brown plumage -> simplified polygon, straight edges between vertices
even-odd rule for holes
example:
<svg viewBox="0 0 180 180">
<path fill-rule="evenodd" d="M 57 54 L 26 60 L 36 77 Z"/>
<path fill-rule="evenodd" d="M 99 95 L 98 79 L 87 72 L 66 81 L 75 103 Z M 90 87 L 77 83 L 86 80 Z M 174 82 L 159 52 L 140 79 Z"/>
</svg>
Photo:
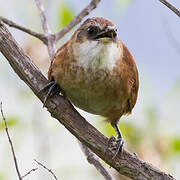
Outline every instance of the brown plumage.
<svg viewBox="0 0 180 180">
<path fill-rule="evenodd" d="M 117 34 L 115 26 L 110 21 L 100 17 L 96 17 L 87 19 L 75 32 L 72 36 L 56 53 L 49 69 L 48 76 L 49 81 L 54 81 L 54 83 L 59 85 L 66 94 L 70 101 L 76 106 L 88 112 L 106 117 L 115 129 L 118 135 L 119 141 L 118 151 L 121 150 L 124 143 L 122 137 L 118 128 L 117 123 L 121 116 L 124 115 L 130 114 L 136 102 L 139 84 L 138 77 L 138 72 L 133 58 L 126 46 L 117 38 Z"/>
</svg>

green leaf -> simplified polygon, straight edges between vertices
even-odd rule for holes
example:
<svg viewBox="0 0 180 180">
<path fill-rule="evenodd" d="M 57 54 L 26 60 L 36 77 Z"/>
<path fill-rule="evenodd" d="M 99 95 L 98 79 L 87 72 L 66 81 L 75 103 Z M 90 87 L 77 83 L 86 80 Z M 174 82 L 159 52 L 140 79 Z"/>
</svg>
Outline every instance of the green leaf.
<svg viewBox="0 0 180 180">
<path fill-rule="evenodd" d="M 58 24 L 57 22 L 58 26 L 58 29 L 60 29 L 67 25 L 72 19 L 74 17 L 74 13 L 73 13 L 71 8 L 66 4 L 65 3 L 61 3 L 58 11 Z"/>
</svg>

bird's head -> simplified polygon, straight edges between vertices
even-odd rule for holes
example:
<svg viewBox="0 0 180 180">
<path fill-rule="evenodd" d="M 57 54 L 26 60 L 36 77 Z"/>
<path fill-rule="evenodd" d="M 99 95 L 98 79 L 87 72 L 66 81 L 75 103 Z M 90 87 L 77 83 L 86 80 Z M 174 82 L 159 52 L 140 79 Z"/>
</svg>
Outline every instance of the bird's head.
<svg viewBox="0 0 180 180">
<path fill-rule="evenodd" d="M 73 59 L 76 60 L 77 64 L 82 67 L 86 69 L 106 69 L 104 68 L 112 69 L 115 65 L 117 60 L 120 58 L 121 54 L 121 49 L 119 46 L 117 35 L 117 30 L 113 23 L 108 20 L 101 17 L 93 17 L 95 18 L 90 18 L 85 21 L 75 32 L 71 38 L 69 42 L 70 45 L 71 43 Z"/>
<path fill-rule="evenodd" d="M 75 38 L 76 42 L 83 42 L 87 40 L 90 41 L 98 41 L 100 44 L 100 42 L 105 43 L 111 42 L 116 40 L 117 36 L 117 29 L 112 22 L 108 20 L 101 17 L 94 17 L 86 20 L 78 29 L 75 34 Z"/>
</svg>

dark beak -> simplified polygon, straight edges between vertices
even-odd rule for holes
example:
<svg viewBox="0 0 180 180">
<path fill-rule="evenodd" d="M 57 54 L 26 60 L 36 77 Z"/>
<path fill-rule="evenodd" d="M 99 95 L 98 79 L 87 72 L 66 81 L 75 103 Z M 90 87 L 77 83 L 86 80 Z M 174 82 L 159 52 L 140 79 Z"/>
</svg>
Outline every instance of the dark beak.
<svg viewBox="0 0 180 180">
<path fill-rule="evenodd" d="M 93 38 L 97 40 L 103 38 L 107 38 L 114 39 L 117 35 L 117 31 L 114 27 L 108 26 L 104 29 L 104 30 L 98 33 L 98 34 Z"/>
</svg>

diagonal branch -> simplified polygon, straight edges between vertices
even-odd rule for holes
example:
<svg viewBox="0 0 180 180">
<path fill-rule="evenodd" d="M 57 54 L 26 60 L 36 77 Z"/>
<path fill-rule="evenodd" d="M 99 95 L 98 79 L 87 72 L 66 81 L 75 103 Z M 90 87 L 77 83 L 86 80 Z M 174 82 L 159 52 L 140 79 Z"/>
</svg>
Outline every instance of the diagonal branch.
<svg viewBox="0 0 180 180">
<path fill-rule="evenodd" d="M 171 10 L 178 16 L 180 17 L 180 11 L 174 6 L 167 1 L 165 0 L 159 0 L 159 1 L 169 8 Z"/>
<path fill-rule="evenodd" d="M 81 148 L 83 152 L 86 156 L 87 160 L 89 163 L 89 164 L 93 164 L 95 167 L 105 179 L 106 180 L 113 180 L 113 178 L 102 164 L 100 161 L 100 160 L 88 147 L 81 143 L 79 143 Z"/>
<path fill-rule="evenodd" d="M 41 1 L 42 0 L 35 0 L 37 8 L 39 9 L 41 21 L 43 29 L 47 37 L 48 42 L 47 40 L 47 42 L 48 52 L 51 59 L 52 59 L 53 55 L 54 57 L 55 51 L 55 37 L 52 33 L 51 35 L 51 31 L 48 24 L 45 13 L 44 7 Z"/>
<path fill-rule="evenodd" d="M 47 44 L 47 36 L 46 38 L 45 34 L 38 33 L 33 31 L 32 30 L 17 24 L 17 23 L 12 22 L 14 21 L 9 20 L 6 18 L 0 16 L 0 21 L 4 21 L 3 22 L 11 27 L 18 29 L 31 35 L 35 37 L 44 42 L 44 44 Z"/>
<path fill-rule="evenodd" d="M 57 33 L 56 33 L 55 37 L 56 35 L 56 41 L 58 41 L 60 39 L 75 26 L 82 21 L 83 18 L 88 15 L 91 11 L 97 7 L 98 3 L 100 3 L 101 0 L 91 0 L 90 4 L 85 7 L 81 12 L 68 23 L 66 27 L 65 27 Z"/>
<path fill-rule="evenodd" d="M 110 147 L 108 142 L 108 138 L 103 135 L 83 118 L 74 108 L 68 100 L 58 95 L 55 95 L 49 99 L 46 106 L 52 117 L 56 119 L 62 124 L 76 137 L 109 165 L 117 170 L 121 174 L 131 178 L 134 180 L 143 180 L 147 179 L 162 180 L 175 180 L 172 176 L 164 172 L 145 162 L 134 155 L 125 150 L 124 150 L 122 154 L 117 155 L 113 160 L 114 152 Z M 31 89 L 38 98 L 43 102 L 44 99 L 47 92 L 42 93 L 41 90 L 47 84 L 47 80 L 37 68 L 30 59 L 23 51 L 19 46 L 10 33 L 4 25 L 0 23 L 0 50 L 6 58 L 11 66 L 18 75 Z"/>
<path fill-rule="evenodd" d="M 42 26 L 45 33 L 45 34 L 38 33 L 31 30 L 25 27 L 19 25 L 10 20 L 7 19 L 3 17 L 0 17 L 0 22 L 1 20 L 6 24 L 7 24 L 12 27 L 16 28 L 25 32 L 39 39 L 44 42 L 47 46 L 49 55 L 52 60 L 52 58 L 55 52 L 55 43 L 57 42 L 68 32 L 75 26 L 82 21 L 82 19 L 86 16 L 94 9 L 95 9 L 101 0 L 91 0 L 90 4 L 83 9 L 79 14 L 68 23 L 66 27 L 65 27 L 57 33 L 56 34 L 52 34 L 48 24 L 47 19 L 45 13 L 44 7 L 41 2 L 41 0 L 35 0 L 38 9 L 39 9 L 41 20 Z"/>
</svg>

